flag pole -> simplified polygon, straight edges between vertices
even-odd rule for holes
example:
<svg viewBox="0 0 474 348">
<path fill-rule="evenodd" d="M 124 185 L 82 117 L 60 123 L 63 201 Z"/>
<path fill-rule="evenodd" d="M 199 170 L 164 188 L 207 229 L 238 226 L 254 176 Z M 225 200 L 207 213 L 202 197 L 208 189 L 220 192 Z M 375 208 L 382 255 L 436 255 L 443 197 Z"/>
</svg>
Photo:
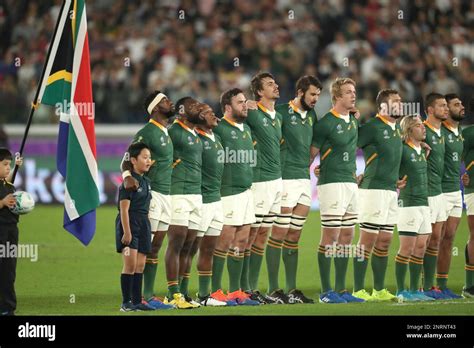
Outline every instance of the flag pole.
<svg viewBox="0 0 474 348">
<path fill-rule="evenodd" d="M 38 102 L 38 98 L 44 76 L 51 52 L 52 51 L 53 41 L 56 36 L 60 21 L 61 17 L 66 1 L 64 0 L 61 7 L 52 37 L 48 50 L 46 58 L 38 85 L 33 102 L 32 101 L 30 112 L 25 130 L 19 151 L 19 156 L 21 157 L 25 147 L 26 141 L 32 121 L 34 113 L 39 106 Z M 11 182 L 14 183 L 19 166 L 16 163 L 14 169 L 12 176 Z"/>
</svg>

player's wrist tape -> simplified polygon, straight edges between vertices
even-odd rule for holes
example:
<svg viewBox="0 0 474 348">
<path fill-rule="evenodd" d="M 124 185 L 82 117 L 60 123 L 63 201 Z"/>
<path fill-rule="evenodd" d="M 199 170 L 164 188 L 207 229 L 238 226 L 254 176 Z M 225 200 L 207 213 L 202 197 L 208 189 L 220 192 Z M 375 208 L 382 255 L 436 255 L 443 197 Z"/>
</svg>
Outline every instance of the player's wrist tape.
<svg viewBox="0 0 474 348">
<path fill-rule="evenodd" d="M 148 104 L 147 110 L 150 115 L 151 115 L 153 110 L 159 103 L 162 99 L 166 97 L 166 95 L 162 93 L 158 93 L 149 105 Z"/>
<path fill-rule="evenodd" d="M 122 178 L 124 179 L 129 176 L 131 176 L 131 172 L 128 170 L 124 171 L 122 174 Z"/>
</svg>

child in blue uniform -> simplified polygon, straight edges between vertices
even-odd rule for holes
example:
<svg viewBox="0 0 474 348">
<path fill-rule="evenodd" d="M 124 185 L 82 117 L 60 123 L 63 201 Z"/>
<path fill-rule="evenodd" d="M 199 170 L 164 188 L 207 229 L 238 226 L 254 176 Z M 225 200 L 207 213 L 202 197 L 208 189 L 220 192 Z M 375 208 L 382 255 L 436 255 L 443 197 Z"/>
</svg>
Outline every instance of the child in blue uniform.
<svg viewBox="0 0 474 348">
<path fill-rule="evenodd" d="M 149 179 L 143 175 L 150 169 L 152 163 L 150 151 L 146 145 L 142 143 L 134 143 L 128 148 L 128 152 L 133 168 L 132 176 L 140 183 L 137 191 L 126 191 L 123 184 L 119 188 L 119 192 L 118 205 L 119 213 L 116 219 L 116 251 L 122 254 L 123 262 L 123 267 L 121 276 L 122 302 L 121 311 L 150 310 L 155 309 L 144 302 L 142 304 L 142 286 L 143 272 L 145 265 L 146 256 L 151 250 L 151 226 L 148 218 L 148 214 L 151 197 L 151 190 Z"/>
</svg>

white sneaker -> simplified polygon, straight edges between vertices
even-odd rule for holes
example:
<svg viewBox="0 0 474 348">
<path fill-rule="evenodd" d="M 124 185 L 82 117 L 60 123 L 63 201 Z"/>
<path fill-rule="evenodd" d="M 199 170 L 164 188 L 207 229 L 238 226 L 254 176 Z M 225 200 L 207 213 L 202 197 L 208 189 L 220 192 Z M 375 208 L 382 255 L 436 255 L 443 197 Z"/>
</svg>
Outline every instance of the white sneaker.
<svg viewBox="0 0 474 348">
<path fill-rule="evenodd" d="M 227 303 L 222 301 L 217 300 L 210 296 L 207 296 L 203 298 L 202 299 L 198 297 L 198 299 L 197 299 L 202 306 L 211 306 L 216 307 L 227 306 Z"/>
</svg>

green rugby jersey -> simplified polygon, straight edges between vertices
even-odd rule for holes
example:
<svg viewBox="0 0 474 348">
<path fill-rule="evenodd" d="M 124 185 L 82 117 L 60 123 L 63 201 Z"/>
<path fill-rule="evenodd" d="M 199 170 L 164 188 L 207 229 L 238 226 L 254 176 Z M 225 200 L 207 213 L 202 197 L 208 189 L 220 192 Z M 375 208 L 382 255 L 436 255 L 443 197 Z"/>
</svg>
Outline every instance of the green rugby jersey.
<svg viewBox="0 0 474 348">
<path fill-rule="evenodd" d="M 281 116 L 277 111 L 274 119 L 272 119 L 267 110 L 261 103 L 258 103 L 258 110 L 249 110 L 246 122 L 249 126 L 251 130 L 257 154 L 257 161 L 256 165 L 253 169 L 253 182 L 261 182 L 275 180 L 281 178 L 280 147 L 280 142 L 282 137 L 281 126 Z"/>
<path fill-rule="evenodd" d="M 312 144 L 320 150 L 320 156 L 321 160 L 320 167 L 320 175 L 318 181 L 318 185 L 333 183 L 344 183 L 342 182 L 356 183 L 356 156 L 358 133 L 358 122 L 356 118 L 351 115 L 348 123 L 333 109 L 332 109 L 319 120 L 313 138 Z"/>
<path fill-rule="evenodd" d="M 169 133 L 173 143 L 174 148 L 173 155 L 173 168 L 171 180 L 171 194 L 201 194 L 201 186 L 202 180 L 201 175 L 203 147 L 199 137 L 194 131 L 178 120 L 169 128 Z"/>
<path fill-rule="evenodd" d="M 225 117 L 224 116 L 218 126 L 214 129 L 214 133 L 219 135 L 223 149 L 219 154 L 219 161 L 224 164 L 221 187 L 221 196 L 226 196 L 235 195 L 250 189 L 253 181 L 253 173 L 252 166 L 255 166 L 256 156 L 252 140 L 251 131 L 248 125 L 243 123 L 241 128 L 235 123 Z"/>
<path fill-rule="evenodd" d="M 211 135 L 199 129 L 195 129 L 201 139 L 203 149 L 202 158 L 202 182 L 201 186 L 202 192 L 202 199 L 203 203 L 210 203 L 218 201 L 221 199 L 220 191 L 221 187 L 221 183 L 224 165 L 223 161 L 219 161 L 218 155 L 223 149 L 219 136 L 216 134 Z"/>
<path fill-rule="evenodd" d="M 428 176 L 427 172 L 428 164 L 426 158 L 425 150 L 421 149 L 419 154 L 412 143 L 404 143 L 399 175 L 400 179 L 406 177 L 406 186 L 400 190 L 399 199 L 399 207 L 424 206 L 428 206 Z"/>
<path fill-rule="evenodd" d="M 401 159 L 403 146 L 401 136 L 401 129 L 398 123 L 395 122 L 394 129 L 386 119 L 378 115 L 359 128 L 358 139 L 358 145 L 363 151 L 365 162 L 365 167 L 363 179 L 360 187 L 364 189 L 375 189 L 396 191 L 396 186 Z"/>
<path fill-rule="evenodd" d="M 276 106 L 276 111 L 282 115 L 282 141 L 280 154 L 282 173 L 282 179 L 309 179 L 310 175 L 309 171 L 310 149 L 313 137 L 313 131 L 316 125 L 317 117 L 314 108 L 307 112 L 304 119 L 300 110 L 291 102 Z"/>
<path fill-rule="evenodd" d="M 429 197 L 437 196 L 442 193 L 442 179 L 444 171 L 444 167 L 445 145 L 444 137 L 440 129 L 439 136 L 435 129 L 427 120 L 423 123 L 426 127 L 426 138 L 425 142 L 432 148 L 429 154 L 427 159 L 428 163 L 428 191 Z"/>
<path fill-rule="evenodd" d="M 442 181 L 442 192 L 445 193 L 460 191 L 460 181 L 461 159 L 463 151 L 463 139 L 461 131 L 458 128 L 458 135 L 456 135 L 455 130 L 444 121 L 441 128 L 445 143 L 444 170 Z"/>
<path fill-rule="evenodd" d="M 474 193 L 474 126 L 469 126 L 463 130 L 462 135 L 464 140 L 463 153 L 462 157 L 466 167 L 466 170 L 470 178 L 469 185 L 465 186 L 464 193 L 467 194 Z"/>
<path fill-rule="evenodd" d="M 154 120 L 150 120 L 150 122 L 137 132 L 132 143 L 141 142 L 148 146 L 151 153 L 152 165 L 149 171 L 145 174 L 150 180 L 152 190 L 163 194 L 169 195 L 170 193 L 173 156 L 173 144 L 166 128 Z"/>
</svg>

